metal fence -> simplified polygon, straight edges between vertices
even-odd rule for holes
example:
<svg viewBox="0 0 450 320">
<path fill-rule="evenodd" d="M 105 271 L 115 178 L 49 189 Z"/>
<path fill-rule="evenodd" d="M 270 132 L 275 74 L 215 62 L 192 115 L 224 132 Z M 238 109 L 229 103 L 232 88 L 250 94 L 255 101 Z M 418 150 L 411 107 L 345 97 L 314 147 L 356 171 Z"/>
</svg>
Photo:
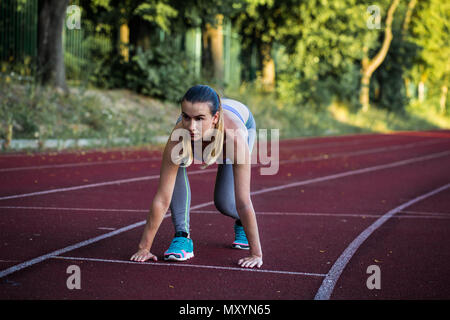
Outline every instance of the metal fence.
<svg viewBox="0 0 450 320">
<path fill-rule="evenodd" d="M 33 58 L 37 56 L 37 30 L 38 8 L 38 0 L 0 0 L 0 61 L 17 62 L 21 62 L 27 57 Z"/>
<path fill-rule="evenodd" d="M 38 0 L 0 0 L 0 60 L 9 64 L 22 64 L 28 56 L 33 59 L 37 58 L 38 12 Z M 63 33 L 64 58 L 66 69 L 67 80 L 80 80 L 86 76 L 86 70 L 90 70 L 92 65 L 95 61 L 95 54 L 108 52 L 111 48 L 112 42 L 108 35 L 96 32 L 84 24 L 83 18 L 79 28 L 69 28 L 70 22 L 66 23 L 70 16 L 68 11 L 64 24 Z M 239 57 L 240 53 L 240 41 L 237 35 L 233 30 L 230 22 L 225 20 L 223 31 L 224 47 L 224 83 L 230 86 L 238 86 L 240 82 L 241 66 Z M 197 76 L 201 75 L 202 36 L 200 28 L 186 30 L 184 35 L 177 35 L 183 39 L 184 48 L 192 59 L 190 65 L 194 68 L 194 72 Z M 79 0 L 72 0 L 69 5 L 79 5 Z"/>
</svg>

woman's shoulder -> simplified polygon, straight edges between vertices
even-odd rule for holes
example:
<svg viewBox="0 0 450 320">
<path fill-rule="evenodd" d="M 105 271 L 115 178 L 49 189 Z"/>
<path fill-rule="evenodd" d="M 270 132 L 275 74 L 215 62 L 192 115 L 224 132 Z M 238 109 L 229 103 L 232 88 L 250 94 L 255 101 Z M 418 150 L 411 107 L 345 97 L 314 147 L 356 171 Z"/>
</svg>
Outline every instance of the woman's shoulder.
<svg viewBox="0 0 450 320">
<path fill-rule="evenodd" d="M 247 106 L 243 103 L 237 100 L 231 98 L 225 97 L 224 96 L 221 100 L 221 103 L 224 104 L 231 106 L 235 106 L 247 108 Z"/>
<path fill-rule="evenodd" d="M 240 102 L 236 100 L 225 98 L 226 99 L 222 99 L 222 105 L 227 107 L 222 108 L 224 109 L 225 118 L 233 119 L 232 120 L 235 124 L 236 122 L 236 126 L 244 128 L 245 127 L 245 123 L 248 119 L 250 115 L 250 112 L 247 106 Z M 231 108 L 232 110 L 228 109 Z"/>
</svg>

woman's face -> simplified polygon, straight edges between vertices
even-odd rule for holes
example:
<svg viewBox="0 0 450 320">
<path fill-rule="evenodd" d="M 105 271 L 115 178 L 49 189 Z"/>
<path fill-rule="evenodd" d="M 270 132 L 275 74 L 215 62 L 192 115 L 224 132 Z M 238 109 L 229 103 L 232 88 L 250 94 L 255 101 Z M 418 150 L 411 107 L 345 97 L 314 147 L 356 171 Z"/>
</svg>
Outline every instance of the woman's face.
<svg viewBox="0 0 450 320">
<path fill-rule="evenodd" d="M 182 111 L 182 125 L 184 129 L 189 130 L 191 136 L 191 140 L 194 141 L 207 138 L 211 135 L 210 129 L 214 129 L 215 126 L 218 121 L 219 115 L 218 111 L 213 117 L 211 114 L 209 103 L 205 102 L 200 102 L 192 103 L 188 101 L 183 101 L 181 105 Z"/>
</svg>

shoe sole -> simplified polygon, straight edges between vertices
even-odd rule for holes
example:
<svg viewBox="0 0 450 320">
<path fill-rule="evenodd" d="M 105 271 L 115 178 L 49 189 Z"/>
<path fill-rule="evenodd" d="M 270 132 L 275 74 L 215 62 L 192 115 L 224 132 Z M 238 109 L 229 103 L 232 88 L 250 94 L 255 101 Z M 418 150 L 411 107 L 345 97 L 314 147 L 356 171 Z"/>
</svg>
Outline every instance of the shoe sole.
<svg viewBox="0 0 450 320">
<path fill-rule="evenodd" d="M 236 244 L 232 244 L 232 248 L 243 250 L 249 250 L 249 246 L 243 246 Z"/>
<path fill-rule="evenodd" d="M 185 257 L 184 258 L 180 258 L 174 255 L 164 256 L 164 260 L 169 261 L 185 261 L 189 259 L 194 257 L 194 253 L 192 251 L 191 253 L 187 253 Z"/>
</svg>

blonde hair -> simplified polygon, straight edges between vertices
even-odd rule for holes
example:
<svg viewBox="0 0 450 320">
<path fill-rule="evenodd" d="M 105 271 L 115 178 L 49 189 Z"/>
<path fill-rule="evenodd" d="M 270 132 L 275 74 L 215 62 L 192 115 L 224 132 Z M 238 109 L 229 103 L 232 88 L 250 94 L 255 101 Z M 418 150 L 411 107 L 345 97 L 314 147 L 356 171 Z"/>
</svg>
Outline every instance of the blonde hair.
<svg viewBox="0 0 450 320">
<path fill-rule="evenodd" d="M 215 90 L 207 86 L 202 86 L 210 89 L 214 92 L 217 97 L 218 101 L 218 107 L 216 113 L 219 112 L 219 118 L 213 130 L 216 131 L 213 133 L 214 141 L 207 147 L 212 151 L 205 155 L 205 159 L 203 159 L 203 151 L 202 154 L 202 158 L 206 165 L 201 166 L 201 169 L 204 169 L 216 162 L 218 158 L 222 155 L 224 140 L 225 133 L 224 122 L 223 110 L 220 97 Z M 187 167 L 191 165 L 193 161 L 194 157 L 190 136 L 183 136 L 182 143 L 182 152 L 176 161 L 180 166 Z M 209 110 L 214 109 L 214 105 L 212 105 L 212 101 L 208 101 L 212 106 Z M 182 101 L 186 100 L 184 97 Z M 215 114 L 213 112 L 213 117 Z"/>
</svg>

